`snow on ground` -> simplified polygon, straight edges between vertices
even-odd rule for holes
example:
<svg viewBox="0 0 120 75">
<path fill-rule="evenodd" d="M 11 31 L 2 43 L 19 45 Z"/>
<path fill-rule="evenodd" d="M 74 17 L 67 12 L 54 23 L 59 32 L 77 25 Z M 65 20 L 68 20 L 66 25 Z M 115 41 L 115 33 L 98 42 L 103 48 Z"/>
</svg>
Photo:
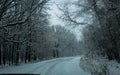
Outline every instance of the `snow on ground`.
<svg viewBox="0 0 120 75">
<path fill-rule="evenodd" d="M 81 60 L 80 64 L 82 69 L 83 67 L 84 71 L 95 74 L 96 75 L 120 75 L 120 64 L 113 60 L 111 61 L 107 59 L 103 58 L 95 58 L 97 57 L 92 58 L 84 56 L 82 58 L 81 56 L 80 62 Z"/>
<path fill-rule="evenodd" d="M 26 64 L 19 66 L 14 66 L 6 68 L 1 68 L 0 70 L 0 74 L 6 74 L 10 73 L 14 74 L 18 73 L 21 74 L 25 73 L 23 74 L 34 74 L 49 75 L 91 75 L 91 74 L 86 72 L 83 70 L 82 69 L 79 64 L 80 62 L 80 57 L 63 57 L 65 58 L 60 58 L 49 60 L 44 61 L 36 63 L 30 64 Z"/>
</svg>

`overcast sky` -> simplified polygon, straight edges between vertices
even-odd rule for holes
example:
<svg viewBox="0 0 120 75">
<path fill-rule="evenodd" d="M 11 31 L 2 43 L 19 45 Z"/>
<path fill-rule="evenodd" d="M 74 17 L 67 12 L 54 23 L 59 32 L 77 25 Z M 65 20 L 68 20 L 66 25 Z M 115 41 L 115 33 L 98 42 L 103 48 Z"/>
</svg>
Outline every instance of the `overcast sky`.
<svg viewBox="0 0 120 75">
<path fill-rule="evenodd" d="M 48 11 L 51 16 L 50 17 L 50 21 L 51 25 L 60 25 L 65 26 L 65 24 L 56 16 L 60 16 L 62 13 L 61 12 L 56 5 L 57 3 L 60 7 L 61 6 L 65 3 L 70 3 L 75 0 L 51 0 L 50 2 L 50 6 L 51 10 Z M 69 27 L 65 27 L 70 30 L 76 35 L 76 39 L 78 40 L 82 40 L 82 36 L 81 31 L 83 28 L 83 26 L 80 26 L 76 28 Z M 54 2 L 55 2 L 55 3 L 54 4 Z"/>
</svg>

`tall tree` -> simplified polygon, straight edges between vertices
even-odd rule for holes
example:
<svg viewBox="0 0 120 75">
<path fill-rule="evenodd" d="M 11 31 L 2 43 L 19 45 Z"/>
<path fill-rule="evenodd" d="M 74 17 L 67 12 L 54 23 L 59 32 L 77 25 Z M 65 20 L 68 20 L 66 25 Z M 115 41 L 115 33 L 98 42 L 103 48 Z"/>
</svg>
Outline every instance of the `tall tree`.
<svg viewBox="0 0 120 75">
<path fill-rule="evenodd" d="M 45 12 L 47 7 L 46 8 L 46 3 L 50 0 L 35 0 L 37 1 L 31 0 L 1 0 L 0 3 L 0 65 L 3 64 L 7 64 L 9 61 L 9 64 L 19 64 L 19 63 L 24 61 L 24 59 L 27 63 L 27 61 L 31 61 L 33 59 L 32 57 L 32 53 L 35 51 L 36 54 L 38 50 L 33 50 L 34 48 L 32 43 L 37 43 L 38 41 L 38 37 L 36 40 L 36 36 L 39 34 L 38 31 L 39 29 L 36 28 L 37 25 L 40 25 L 42 30 L 46 29 L 42 26 L 43 24 L 40 22 L 44 22 L 44 24 L 47 28 L 48 23 L 47 16 L 48 14 Z M 44 21 L 42 20 L 43 18 L 44 20 Z M 44 30 L 43 32 L 45 32 Z M 38 16 L 40 17 L 37 17 Z"/>
</svg>

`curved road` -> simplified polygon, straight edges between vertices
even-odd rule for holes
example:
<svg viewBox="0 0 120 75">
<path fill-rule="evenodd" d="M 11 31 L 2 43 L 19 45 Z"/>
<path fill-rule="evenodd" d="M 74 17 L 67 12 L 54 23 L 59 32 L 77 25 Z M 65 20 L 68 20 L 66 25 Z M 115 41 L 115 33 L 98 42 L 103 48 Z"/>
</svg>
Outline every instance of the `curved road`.
<svg viewBox="0 0 120 75">
<path fill-rule="evenodd" d="M 30 64 L 26 64 L 19 66 L 14 66 L 6 68 L 0 69 L 0 73 L 3 74 L 8 73 L 6 74 L 11 73 L 15 73 L 13 74 L 18 73 L 33 74 L 48 75 L 92 75 L 88 73 L 84 71 L 83 71 L 79 64 L 80 62 L 80 57 L 63 57 L 65 58 L 60 58 L 49 60 L 48 60 L 41 62 Z"/>
</svg>

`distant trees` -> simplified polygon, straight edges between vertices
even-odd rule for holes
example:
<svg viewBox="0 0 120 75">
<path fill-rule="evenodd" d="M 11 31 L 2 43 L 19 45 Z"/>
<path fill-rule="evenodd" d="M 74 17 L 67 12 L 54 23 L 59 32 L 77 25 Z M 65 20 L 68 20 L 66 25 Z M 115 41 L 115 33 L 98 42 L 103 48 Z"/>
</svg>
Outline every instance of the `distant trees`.
<svg viewBox="0 0 120 75">
<path fill-rule="evenodd" d="M 53 38 L 52 43 L 53 41 L 52 51 L 53 49 L 53 56 L 61 56 L 59 57 L 64 56 L 70 56 L 82 54 L 82 49 L 85 47 L 82 47 L 82 43 L 81 43 L 78 41 L 77 40 L 75 34 L 74 35 L 71 31 L 70 33 L 70 30 L 68 30 L 64 27 L 60 26 L 52 26 L 52 31 L 53 35 L 51 35 L 51 38 Z"/>
</svg>

